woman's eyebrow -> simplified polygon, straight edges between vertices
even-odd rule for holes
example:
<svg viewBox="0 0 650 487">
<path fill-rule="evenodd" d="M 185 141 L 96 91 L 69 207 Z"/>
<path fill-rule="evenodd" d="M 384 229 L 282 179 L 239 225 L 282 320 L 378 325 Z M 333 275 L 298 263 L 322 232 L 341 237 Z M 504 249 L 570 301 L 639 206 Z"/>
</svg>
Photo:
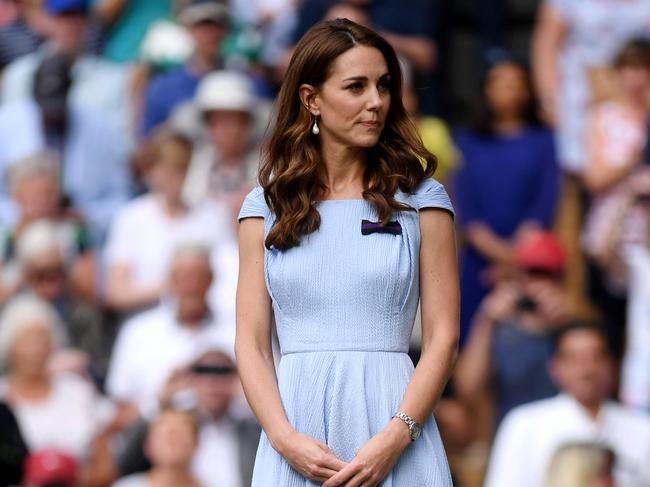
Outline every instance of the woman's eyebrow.
<svg viewBox="0 0 650 487">
<path fill-rule="evenodd" d="M 345 78 L 341 81 L 367 81 L 369 77 L 361 75 L 360 75 L 358 76 L 353 76 Z M 390 73 L 386 72 L 386 73 L 382 74 L 378 79 L 387 78 L 385 77 L 390 77 Z"/>
</svg>

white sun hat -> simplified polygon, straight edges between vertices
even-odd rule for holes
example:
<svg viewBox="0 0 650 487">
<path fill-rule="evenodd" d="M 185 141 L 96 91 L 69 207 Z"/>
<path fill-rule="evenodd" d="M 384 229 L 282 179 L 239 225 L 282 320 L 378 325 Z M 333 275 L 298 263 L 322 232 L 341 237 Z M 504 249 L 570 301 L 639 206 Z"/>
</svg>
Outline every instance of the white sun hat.
<svg viewBox="0 0 650 487">
<path fill-rule="evenodd" d="M 198 87 L 195 97 L 195 103 L 200 112 L 204 112 L 219 110 L 228 110 L 245 112 L 251 114 L 254 112 L 258 100 L 254 93 L 252 81 L 245 75 L 236 71 L 224 70 L 220 70 L 208 74 L 201 81 Z"/>
</svg>

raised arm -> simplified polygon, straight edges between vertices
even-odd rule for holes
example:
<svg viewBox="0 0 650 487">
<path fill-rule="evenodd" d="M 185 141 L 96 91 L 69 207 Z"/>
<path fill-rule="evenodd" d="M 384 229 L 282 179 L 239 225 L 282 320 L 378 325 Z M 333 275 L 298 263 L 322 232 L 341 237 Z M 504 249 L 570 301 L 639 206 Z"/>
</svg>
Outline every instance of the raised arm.
<svg viewBox="0 0 650 487">
<path fill-rule="evenodd" d="M 564 40 L 567 29 L 566 23 L 559 13 L 545 1 L 541 6 L 533 33 L 531 51 L 533 70 L 534 83 L 542 108 L 544 118 L 550 123 L 554 123 L 555 100 L 557 88 L 557 78 L 556 59 L 560 48 Z"/>
<path fill-rule="evenodd" d="M 309 479 L 324 482 L 341 469 L 346 464 L 336 458 L 327 445 L 296 431 L 289 422 L 283 408 L 277 384 L 271 344 L 271 303 L 264 281 L 264 267 L 263 220 L 259 218 L 246 218 L 240 223 L 239 254 L 239 277 L 237 289 L 236 317 L 237 327 L 235 348 L 239 373 L 246 397 L 261 426 L 264 430 L 273 448 L 281 454 L 293 468 Z"/>
<path fill-rule="evenodd" d="M 457 352 L 459 331 L 459 289 L 456 247 L 453 221 L 449 213 L 439 209 L 425 209 L 420 212 L 421 243 L 420 248 L 420 277 L 422 332 L 422 354 L 407 387 L 399 409 L 421 424 L 431 416 L 451 372 Z M 325 483 L 324 487 L 346 486 L 351 487 L 377 485 L 393 467 L 404 450 L 411 442 L 406 424 L 398 418 L 393 418 L 382 431 L 372 438 L 361 448 L 353 461 L 344 469 Z"/>
</svg>

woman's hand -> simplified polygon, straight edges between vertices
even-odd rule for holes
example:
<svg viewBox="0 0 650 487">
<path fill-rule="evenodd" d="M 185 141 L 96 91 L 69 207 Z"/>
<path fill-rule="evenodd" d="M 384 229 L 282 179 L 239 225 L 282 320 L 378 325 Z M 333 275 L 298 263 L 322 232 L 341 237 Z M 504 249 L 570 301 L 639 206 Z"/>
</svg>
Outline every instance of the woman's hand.
<svg viewBox="0 0 650 487">
<path fill-rule="evenodd" d="M 322 487 L 374 487 L 385 478 L 398 460 L 402 452 L 411 442 L 406 424 L 399 419 L 393 418 L 384 430 L 374 436 L 359 449 L 354 459 L 346 466 L 324 483 Z"/>
<path fill-rule="evenodd" d="M 347 464 L 336 457 L 327 445 L 309 436 L 297 432 L 293 432 L 285 438 L 276 449 L 294 469 L 310 480 L 321 482 L 325 482 L 344 468 Z"/>
</svg>

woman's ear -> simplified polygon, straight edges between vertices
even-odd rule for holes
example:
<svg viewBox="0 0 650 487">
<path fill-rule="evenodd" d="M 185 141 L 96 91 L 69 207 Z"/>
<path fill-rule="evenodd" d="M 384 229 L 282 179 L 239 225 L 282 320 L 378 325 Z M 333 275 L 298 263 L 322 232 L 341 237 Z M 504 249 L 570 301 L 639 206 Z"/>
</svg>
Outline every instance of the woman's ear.
<svg viewBox="0 0 650 487">
<path fill-rule="evenodd" d="M 319 116 L 320 112 L 318 94 L 318 90 L 314 86 L 307 84 L 302 84 L 299 89 L 299 95 L 301 103 L 309 110 L 311 114 L 315 116 Z"/>
</svg>

